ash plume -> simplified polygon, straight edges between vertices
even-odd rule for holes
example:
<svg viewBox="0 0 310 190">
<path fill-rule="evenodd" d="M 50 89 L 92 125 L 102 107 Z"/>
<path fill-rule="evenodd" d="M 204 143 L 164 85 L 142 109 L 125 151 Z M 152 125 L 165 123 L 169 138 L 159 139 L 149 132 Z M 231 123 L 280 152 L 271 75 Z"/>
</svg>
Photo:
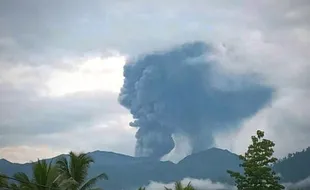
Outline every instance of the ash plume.
<svg viewBox="0 0 310 190">
<path fill-rule="evenodd" d="M 130 126 L 139 128 L 136 134 L 136 156 L 149 156 L 155 158 L 160 158 L 171 151 L 174 147 L 174 142 L 172 138 L 172 134 L 182 134 L 189 138 L 193 152 L 200 151 L 210 147 L 213 142 L 213 133 L 228 128 L 237 127 L 241 120 L 254 114 L 270 100 L 273 90 L 254 81 L 248 77 L 242 76 L 228 76 L 217 72 L 216 64 L 212 61 L 207 61 L 206 56 L 213 50 L 209 46 L 201 42 L 193 42 L 174 48 L 169 51 L 152 53 L 130 61 L 124 67 L 124 83 L 119 96 L 119 100 L 120 104 L 129 109 L 134 119 Z"/>
</svg>

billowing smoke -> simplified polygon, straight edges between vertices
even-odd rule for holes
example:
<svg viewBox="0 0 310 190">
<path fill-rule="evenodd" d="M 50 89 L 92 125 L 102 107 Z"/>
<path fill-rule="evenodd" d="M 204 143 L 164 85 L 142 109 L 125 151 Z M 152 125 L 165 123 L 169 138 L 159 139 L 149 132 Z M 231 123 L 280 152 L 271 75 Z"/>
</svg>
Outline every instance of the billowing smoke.
<svg viewBox="0 0 310 190">
<path fill-rule="evenodd" d="M 122 105 L 129 109 L 134 119 L 130 126 L 139 128 L 136 134 L 137 141 L 136 146 L 136 156 L 148 156 L 159 158 L 168 153 L 173 149 L 174 145 L 172 134 L 179 134 L 187 136 L 190 140 L 193 152 L 201 151 L 211 146 L 213 142 L 212 134 L 216 131 L 222 130 L 226 128 L 237 127 L 241 120 L 254 114 L 271 99 L 272 89 L 253 82 L 252 77 L 242 76 L 232 76 L 218 72 L 217 65 L 214 61 L 208 61 L 207 57 L 212 51 L 210 47 L 200 41 L 183 45 L 166 52 L 158 52 L 149 54 L 127 63 L 124 68 L 124 74 L 125 80 L 119 96 L 119 100 Z"/>
</svg>

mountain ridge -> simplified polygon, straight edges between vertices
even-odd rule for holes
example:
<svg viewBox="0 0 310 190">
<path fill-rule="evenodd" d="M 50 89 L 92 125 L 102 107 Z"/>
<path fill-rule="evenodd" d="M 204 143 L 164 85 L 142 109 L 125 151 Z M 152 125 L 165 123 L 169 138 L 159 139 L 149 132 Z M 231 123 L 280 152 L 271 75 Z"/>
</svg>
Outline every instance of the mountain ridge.
<svg viewBox="0 0 310 190">
<path fill-rule="evenodd" d="M 219 182 L 232 183 L 231 179 L 227 173 L 227 169 L 241 172 L 242 170 L 239 166 L 240 162 L 237 154 L 231 153 L 230 151 L 217 148 L 212 148 L 193 154 L 187 156 L 177 163 L 174 163 L 170 161 L 162 161 L 144 157 L 136 157 L 108 151 L 96 151 L 86 153 L 94 158 L 95 162 L 90 168 L 89 175 L 93 176 L 104 171 L 109 176 L 109 180 L 101 182 L 98 185 L 107 189 L 115 190 L 122 189 L 128 189 L 128 187 L 135 189 L 140 186 L 146 185 L 151 181 L 158 181 L 164 183 L 181 180 L 185 178 L 206 179 Z M 283 179 L 287 182 L 295 182 L 301 180 L 310 175 L 310 171 L 306 170 L 305 167 L 301 168 L 299 163 L 302 159 L 303 165 L 310 165 L 310 147 L 308 149 L 300 153 L 293 155 L 298 155 L 297 157 L 293 156 L 281 160 L 275 164 L 274 169 L 283 176 Z M 31 163 L 19 164 L 12 163 L 4 159 L 0 159 L 0 172 L 10 176 L 19 171 L 31 174 Z M 303 170 L 302 175 L 292 175 L 292 168 L 286 163 L 294 163 L 292 167 L 298 167 L 298 170 Z M 51 160 L 56 161 L 60 155 L 46 160 Z"/>
</svg>

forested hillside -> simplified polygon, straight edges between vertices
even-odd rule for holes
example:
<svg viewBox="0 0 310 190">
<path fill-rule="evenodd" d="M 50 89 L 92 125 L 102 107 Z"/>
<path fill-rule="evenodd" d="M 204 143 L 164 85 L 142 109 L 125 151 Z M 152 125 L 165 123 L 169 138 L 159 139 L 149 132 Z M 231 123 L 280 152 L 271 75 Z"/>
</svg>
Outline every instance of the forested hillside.
<svg viewBox="0 0 310 190">
<path fill-rule="evenodd" d="M 240 171 L 238 156 L 228 151 L 215 148 L 211 148 L 211 149 L 187 156 L 177 164 L 149 159 L 132 157 L 120 154 L 109 152 L 99 151 L 88 153 L 95 158 L 96 162 L 90 169 L 90 176 L 102 171 L 106 172 L 109 176 L 109 180 L 101 182 L 99 184 L 111 190 L 126 187 L 132 187 L 142 185 L 146 185 L 150 180 L 155 181 L 166 182 L 176 181 L 188 177 L 200 179 L 206 179 L 208 178 L 215 181 L 227 182 L 231 182 L 231 181 L 225 170 L 230 169 Z M 310 176 L 310 147 L 302 151 L 292 154 L 290 154 L 284 159 L 279 160 L 274 166 L 275 171 L 281 174 L 282 178 L 282 182 L 297 182 Z M 0 172 L 4 173 L 10 176 L 19 171 L 30 173 L 31 169 L 31 164 L 15 164 L 1 158 L 0 163 Z M 122 184 L 118 182 L 122 180 Z"/>
<path fill-rule="evenodd" d="M 310 147 L 307 147 L 309 148 L 303 150 L 303 151 L 290 154 L 285 158 L 280 160 L 276 165 L 275 163 L 274 169 L 281 174 L 282 180 L 282 181 L 291 182 L 296 182 L 306 178 L 310 176 Z"/>
</svg>

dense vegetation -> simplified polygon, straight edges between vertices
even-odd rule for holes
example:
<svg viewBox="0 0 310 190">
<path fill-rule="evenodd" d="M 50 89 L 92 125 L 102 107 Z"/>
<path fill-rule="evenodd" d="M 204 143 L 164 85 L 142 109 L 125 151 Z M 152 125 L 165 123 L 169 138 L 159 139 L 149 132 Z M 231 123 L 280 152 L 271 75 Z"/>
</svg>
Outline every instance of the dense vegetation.
<svg viewBox="0 0 310 190">
<path fill-rule="evenodd" d="M 98 180 L 105 179 L 109 179 L 105 173 L 102 173 L 94 177 L 87 180 L 88 174 L 89 165 L 95 161 L 91 157 L 84 153 L 78 154 L 71 152 L 69 154 L 69 159 L 63 156 L 57 160 L 56 164 L 52 164 L 52 160 L 48 164 L 46 160 L 39 160 L 32 165 L 32 176 L 31 178 L 24 173 L 23 172 L 19 172 L 13 175 L 13 177 L 0 176 L 1 180 L 1 184 L 0 188 L 5 188 L 13 190 L 84 190 L 99 189 L 97 188 L 93 188 Z M 11 179 L 15 182 L 10 182 L 6 179 Z"/>
<path fill-rule="evenodd" d="M 17 167 L 12 169 L 15 171 L 24 171 L 6 176 L 0 173 L 0 185 L 1 189 L 24 190 L 32 189 L 37 190 L 58 190 L 62 189 L 67 190 L 80 190 L 93 189 L 98 181 L 98 186 L 108 189 L 116 189 L 113 187 L 118 187 L 124 188 L 124 184 L 146 185 L 145 181 L 149 179 L 156 181 L 168 182 L 181 180 L 185 177 L 200 178 L 198 179 L 209 178 L 204 176 L 213 176 L 212 180 L 224 182 L 231 184 L 235 182 L 239 189 L 258 189 L 252 186 L 261 187 L 271 187 L 268 189 L 282 189 L 283 187 L 278 183 L 279 179 L 273 170 L 281 174 L 281 178 L 288 182 L 295 182 L 304 179 L 310 175 L 310 170 L 305 166 L 310 160 L 310 148 L 298 153 L 292 154 L 274 164 L 276 159 L 272 157 L 274 142 L 262 138 L 264 135 L 262 131 L 258 131 L 256 136 L 252 136 L 252 143 L 246 153 L 240 156 L 240 162 L 238 160 L 238 156 L 224 150 L 214 148 L 203 152 L 191 155 L 187 157 L 177 164 L 150 160 L 146 158 L 134 158 L 113 153 L 106 153 L 101 155 L 97 152 L 86 154 L 77 154 L 70 152 L 69 155 L 63 155 L 52 160 L 39 160 L 33 163 L 31 168 L 27 169 L 28 164 L 20 165 L 2 161 L 8 169 L 3 171 L 11 171 L 12 165 Z M 183 189 L 192 190 L 195 188 L 189 184 L 183 186 L 180 182 L 176 182 L 174 189 Z M 115 182 L 105 181 L 99 182 L 103 179 L 107 179 L 107 175 L 101 172 L 106 171 Z M 233 178 L 223 177 L 223 173 L 227 170 L 233 170 L 229 172 Z M 89 170 L 92 163 L 94 163 L 94 159 L 104 162 L 96 165 L 92 165 L 93 170 Z M 18 170 L 22 165 L 25 170 Z M 96 176 L 91 179 L 87 176 Z M 118 173 L 112 172 L 118 169 Z M 142 186 L 140 190 L 146 190 Z M 239 163 L 242 167 L 238 169 Z M 168 190 L 168 188 L 162 188 Z"/>
<path fill-rule="evenodd" d="M 280 190 L 285 188 L 279 183 L 280 177 L 276 175 L 276 173 L 272 170 L 271 165 L 275 163 L 277 160 L 273 155 L 274 151 L 273 148 L 275 144 L 271 140 L 263 139 L 264 135 L 264 131 L 257 131 L 257 136 L 252 136 L 252 144 L 248 147 L 248 151 L 243 155 L 239 156 L 243 163 L 239 166 L 242 166 L 244 170 L 244 174 L 227 170 L 229 174 L 235 179 L 235 183 L 238 189 L 239 190 Z"/>
</svg>

